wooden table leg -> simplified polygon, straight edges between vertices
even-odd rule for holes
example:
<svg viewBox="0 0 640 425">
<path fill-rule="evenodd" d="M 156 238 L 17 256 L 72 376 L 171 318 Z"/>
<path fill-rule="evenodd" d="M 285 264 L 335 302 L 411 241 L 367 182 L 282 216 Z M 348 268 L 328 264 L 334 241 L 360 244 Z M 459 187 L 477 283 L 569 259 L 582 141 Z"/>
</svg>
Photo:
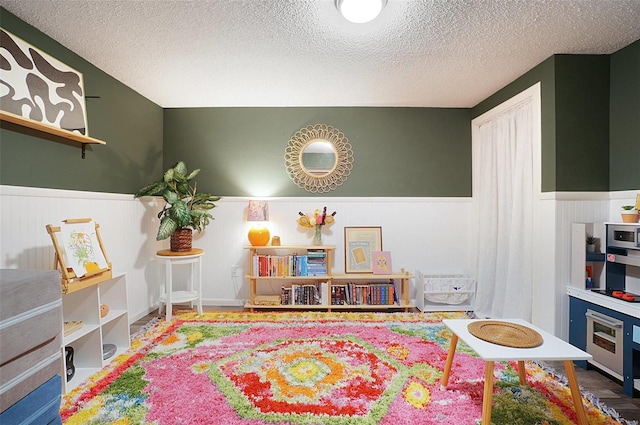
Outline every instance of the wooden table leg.
<svg viewBox="0 0 640 425">
<path fill-rule="evenodd" d="M 482 417 L 482 425 L 491 425 L 491 418 L 493 386 L 494 361 L 485 361 L 485 378 L 483 398 Z"/>
<path fill-rule="evenodd" d="M 444 388 L 447 386 L 451 368 L 458 340 L 458 336 L 454 333 L 453 333 L 450 341 L 450 345 L 448 355 L 446 362 L 445 367 L 441 380 L 441 384 Z"/>
<path fill-rule="evenodd" d="M 518 361 L 519 381 L 520 385 L 525 385 L 527 384 L 526 379 L 526 375 L 524 361 Z"/>
<path fill-rule="evenodd" d="M 588 425 L 587 419 L 578 385 L 577 378 L 572 360 L 565 360 L 564 365 L 568 380 L 571 392 L 575 410 L 577 415 L 579 425 Z"/>
</svg>

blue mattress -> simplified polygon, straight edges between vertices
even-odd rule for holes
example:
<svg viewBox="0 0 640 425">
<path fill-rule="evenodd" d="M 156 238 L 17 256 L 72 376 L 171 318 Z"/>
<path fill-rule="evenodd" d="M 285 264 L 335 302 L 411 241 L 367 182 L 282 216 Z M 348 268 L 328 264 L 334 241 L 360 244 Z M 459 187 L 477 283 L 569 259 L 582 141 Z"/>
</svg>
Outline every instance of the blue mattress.
<svg viewBox="0 0 640 425">
<path fill-rule="evenodd" d="M 56 375 L 38 387 L 22 399 L 0 414 L 0 424 L 5 425 L 56 425 L 61 424 L 61 418 L 59 413 L 61 397 L 61 387 L 62 383 L 60 375 Z"/>
</svg>

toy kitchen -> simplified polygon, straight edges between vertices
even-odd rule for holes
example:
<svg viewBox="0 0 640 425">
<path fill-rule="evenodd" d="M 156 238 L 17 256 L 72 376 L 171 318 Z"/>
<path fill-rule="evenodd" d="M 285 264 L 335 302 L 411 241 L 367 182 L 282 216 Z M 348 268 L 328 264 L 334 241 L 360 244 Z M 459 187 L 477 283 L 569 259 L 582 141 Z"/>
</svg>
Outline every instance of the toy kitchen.
<svg viewBox="0 0 640 425">
<path fill-rule="evenodd" d="M 572 230 L 571 284 L 567 287 L 570 303 L 569 343 L 591 354 L 594 359 L 587 362 L 575 362 L 583 368 L 597 368 L 622 382 L 624 393 L 630 396 L 640 397 L 640 223 L 573 223 Z M 587 252 L 585 241 L 587 236 L 594 236 L 599 243 L 594 252 Z"/>
</svg>

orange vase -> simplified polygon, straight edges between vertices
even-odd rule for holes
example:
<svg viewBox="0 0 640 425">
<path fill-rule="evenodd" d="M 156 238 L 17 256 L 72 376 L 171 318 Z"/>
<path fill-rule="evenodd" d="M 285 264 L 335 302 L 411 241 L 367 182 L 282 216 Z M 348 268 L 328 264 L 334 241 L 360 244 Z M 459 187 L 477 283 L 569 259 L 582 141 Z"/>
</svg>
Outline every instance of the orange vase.
<svg viewBox="0 0 640 425">
<path fill-rule="evenodd" d="M 270 233 L 267 227 L 252 227 L 249 231 L 248 236 L 249 242 L 250 240 L 251 245 L 256 246 L 266 246 L 270 239 Z"/>
</svg>

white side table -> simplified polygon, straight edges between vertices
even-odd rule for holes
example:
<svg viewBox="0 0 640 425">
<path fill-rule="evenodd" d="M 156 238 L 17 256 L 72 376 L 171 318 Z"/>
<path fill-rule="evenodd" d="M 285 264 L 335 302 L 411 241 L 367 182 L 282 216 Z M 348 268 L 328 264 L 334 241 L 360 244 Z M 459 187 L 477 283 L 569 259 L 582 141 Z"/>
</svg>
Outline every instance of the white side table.
<svg viewBox="0 0 640 425">
<path fill-rule="evenodd" d="M 172 317 L 172 305 L 190 302 L 193 307 L 193 301 L 197 301 L 197 306 L 198 314 L 202 314 L 202 264 L 201 260 L 205 250 L 198 248 L 193 248 L 192 250 L 181 252 L 174 252 L 167 249 L 158 251 L 155 256 L 165 264 L 165 292 L 159 296 L 160 305 L 159 312 L 160 314 L 164 305 L 166 305 L 166 320 L 170 321 Z M 191 264 L 191 269 L 188 290 L 173 291 L 173 265 Z"/>
</svg>

